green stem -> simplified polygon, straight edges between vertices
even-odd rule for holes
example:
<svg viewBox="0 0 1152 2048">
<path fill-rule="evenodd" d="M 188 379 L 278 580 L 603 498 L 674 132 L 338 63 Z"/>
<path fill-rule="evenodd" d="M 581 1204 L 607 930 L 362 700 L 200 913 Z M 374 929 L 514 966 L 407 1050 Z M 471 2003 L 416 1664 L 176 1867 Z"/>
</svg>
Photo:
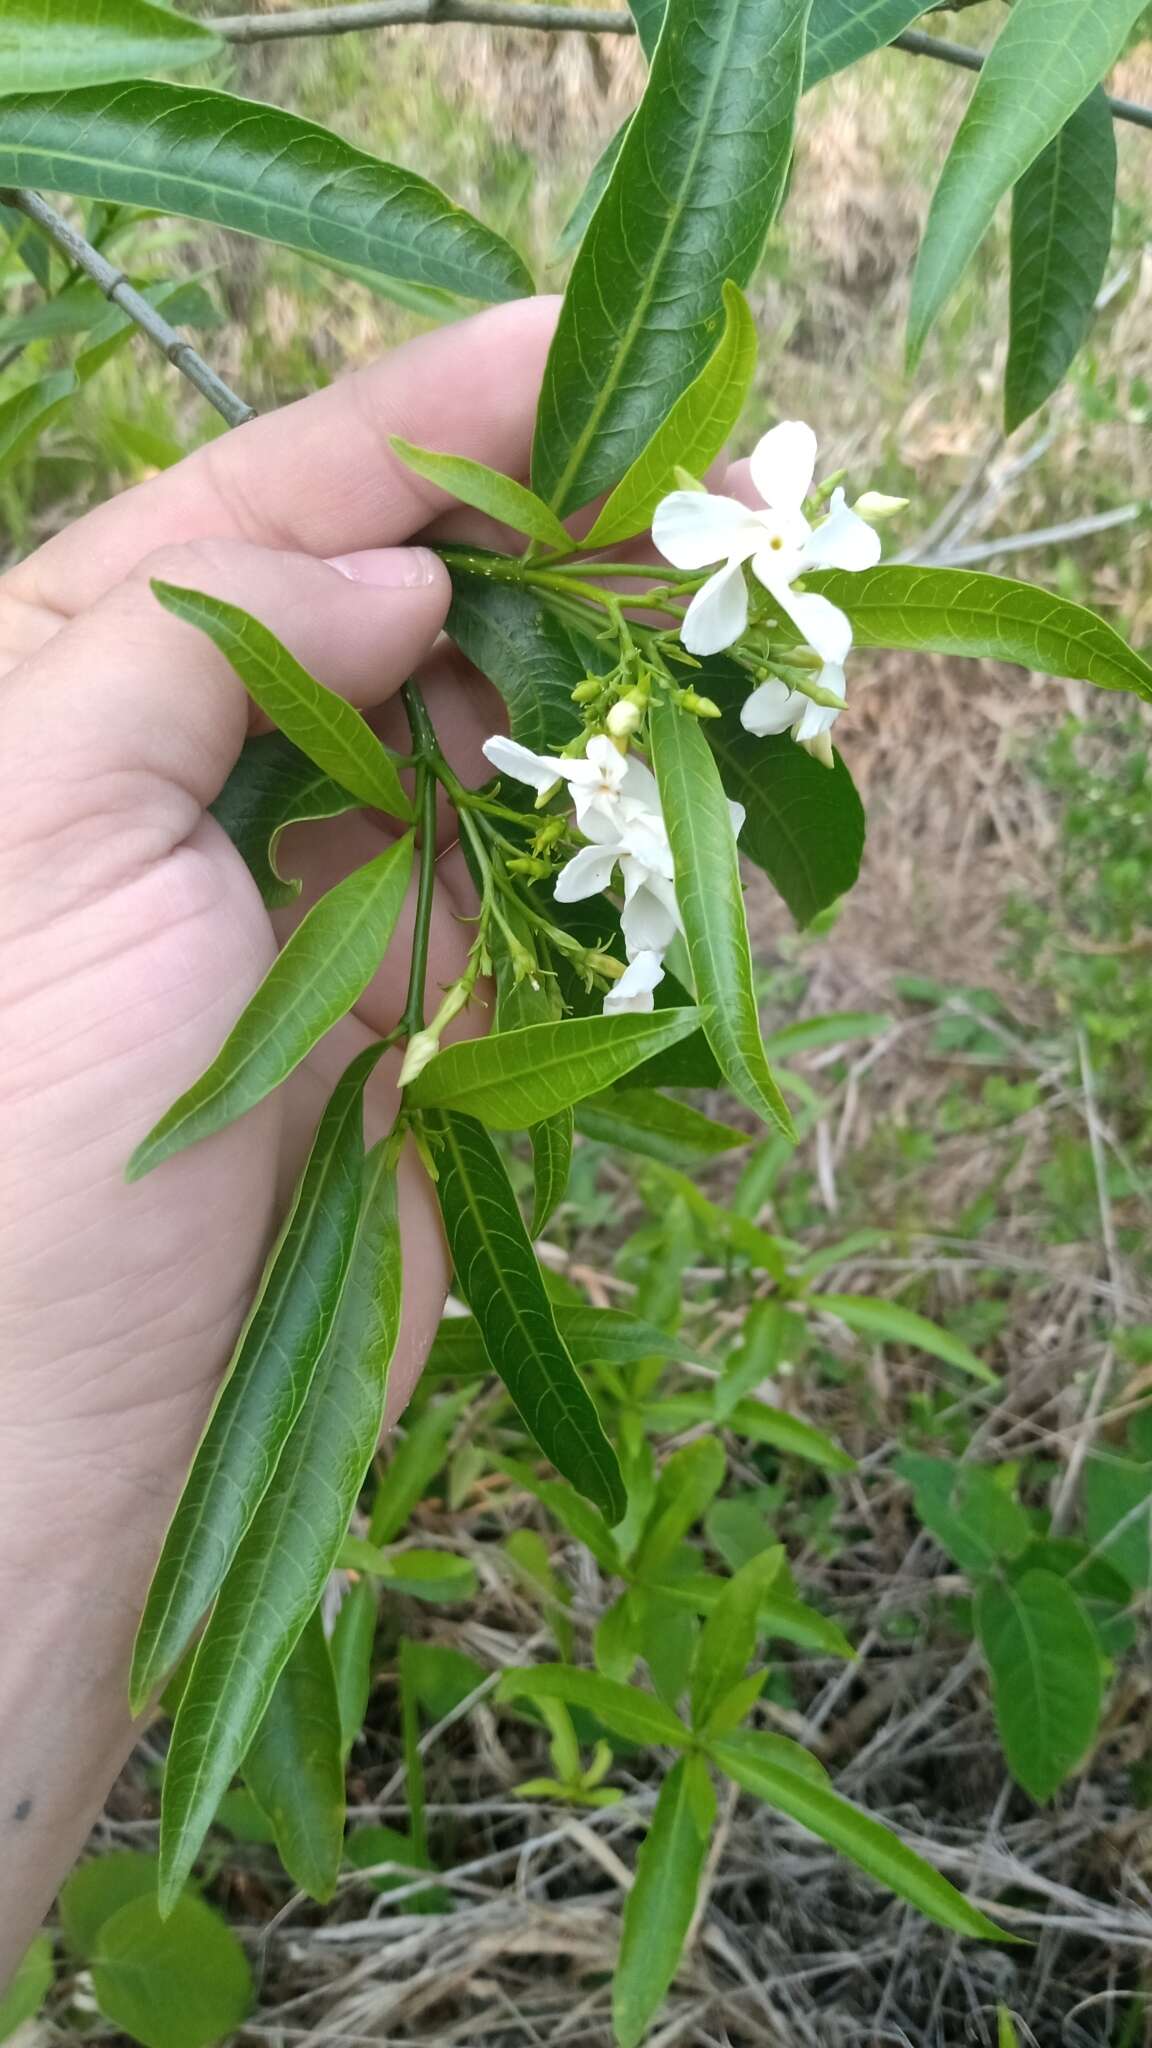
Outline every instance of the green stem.
<svg viewBox="0 0 1152 2048">
<path fill-rule="evenodd" d="M 435 879 L 437 828 L 437 778 L 432 764 L 438 751 L 434 732 L 417 685 L 410 681 L 403 686 L 402 695 L 417 759 L 415 805 L 420 832 L 420 862 L 409 980 L 405 1008 L 397 1034 L 409 1039 L 424 1027 L 424 996 L 428 962 Z"/>
</svg>

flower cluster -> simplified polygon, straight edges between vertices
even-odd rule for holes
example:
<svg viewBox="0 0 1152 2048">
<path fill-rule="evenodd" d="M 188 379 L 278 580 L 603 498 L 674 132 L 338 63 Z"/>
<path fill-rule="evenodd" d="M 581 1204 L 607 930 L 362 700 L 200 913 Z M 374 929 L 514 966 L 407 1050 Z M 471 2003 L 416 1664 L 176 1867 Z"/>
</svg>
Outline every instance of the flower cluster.
<svg viewBox="0 0 1152 2048">
<path fill-rule="evenodd" d="M 653 1010 L 653 992 L 663 977 L 663 955 L 682 927 L 675 891 L 673 861 L 656 782 L 649 769 L 633 754 L 624 754 L 610 736 L 600 733 L 590 738 L 582 758 L 539 755 L 514 740 L 497 736 L 485 742 L 483 752 L 493 767 L 545 795 L 563 781 L 575 808 L 576 825 L 586 842 L 558 873 L 554 891 L 557 902 L 574 904 L 608 889 L 618 869 L 625 899 L 620 921 L 629 965 L 604 1000 L 606 1013 Z M 729 805 L 736 833 L 743 825 L 744 809 L 736 802 Z"/>
<path fill-rule="evenodd" d="M 853 638 L 846 615 L 823 596 L 792 587 L 806 572 L 829 568 L 856 571 L 874 566 L 880 557 L 880 538 L 838 487 L 832 492 L 827 517 L 813 527 L 804 506 L 814 481 L 817 441 L 810 426 L 788 420 L 761 438 L 750 459 L 751 481 L 764 504 L 758 509 L 703 489 L 679 490 L 662 499 L 653 519 L 653 539 L 661 554 L 679 570 L 691 573 L 718 562 L 722 564 L 694 595 L 684 617 L 681 639 L 686 651 L 700 657 L 715 654 L 741 640 L 749 627 L 750 599 L 745 564 L 792 628 L 820 660 L 813 696 L 775 675 L 761 682 L 745 702 L 740 717 L 746 729 L 759 736 L 791 730 L 794 738 L 831 767 L 830 730 L 846 697 L 844 665 Z M 858 505 L 878 516 L 899 508 L 900 502 L 869 493 Z"/>
</svg>

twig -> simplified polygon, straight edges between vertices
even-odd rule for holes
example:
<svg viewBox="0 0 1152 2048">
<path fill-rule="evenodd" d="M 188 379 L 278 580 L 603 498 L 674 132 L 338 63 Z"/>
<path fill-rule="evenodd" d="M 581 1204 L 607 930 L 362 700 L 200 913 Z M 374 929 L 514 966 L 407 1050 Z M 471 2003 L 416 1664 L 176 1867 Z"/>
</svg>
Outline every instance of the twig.
<svg viewBox="0 0 1152 2048">
<path fill-rule="evenodd" d="M 1073 521 L 1031 531 L 951 548 L 946 546 L 933 553 L 933 562 L 940 566 L 967 566 L 1004 554 L 1025 551 L 1030 548 L 1057 545 L 1116 528 L 1148 514 L 1152 507 L 1150 501 L 1135 501 L 1127 505 Z"/>
<path fill-rule="evenodd" d="M 84 236 L 35 192 L 24 190 L 0 191 L 0 201 L 21 212 L 137 326 L 232 427 L 256 418 L 255 410 L 237 395 L 177 331 Z"/>
<path fill-rule="evenodd" d="M 325 8 L 311 8 L 265 15 L 243 14 L 209 21 L 210 28 L 226 39 L 241 44 L 301 37 L 340 34 L 409 24 L 436 25 L 455 23 L 531 29 L 548 32 L 573 32 L 635 35 L 632 14 L 620 10 L 537 4 L 537 0 L 354 0 L 354 4 Z M 981 70 L 985 58 L 980 51 L 912 30 L 895 37 L 890 47 L 972 71 Z M 1152 108 L 1112 97 L 1108 101 L 1113 117 L 1152 130 Z"/>
</svg>

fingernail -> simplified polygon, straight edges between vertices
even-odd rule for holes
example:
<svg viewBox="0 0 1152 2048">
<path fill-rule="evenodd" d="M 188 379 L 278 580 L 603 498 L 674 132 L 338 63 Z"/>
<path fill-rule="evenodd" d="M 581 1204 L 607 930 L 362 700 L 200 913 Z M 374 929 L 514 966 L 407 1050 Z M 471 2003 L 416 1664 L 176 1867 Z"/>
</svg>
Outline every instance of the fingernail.
<svg viewBox="0 0 1152 2048">
<path fill-rule="evenodd" d="M 349 580 L 378 588 L 394 589 L 427 587 L 436 580 L 440 572 L 439 558 L 424 546 L 369 550 L 328 558 L 330 565 Z"/>
</svg>

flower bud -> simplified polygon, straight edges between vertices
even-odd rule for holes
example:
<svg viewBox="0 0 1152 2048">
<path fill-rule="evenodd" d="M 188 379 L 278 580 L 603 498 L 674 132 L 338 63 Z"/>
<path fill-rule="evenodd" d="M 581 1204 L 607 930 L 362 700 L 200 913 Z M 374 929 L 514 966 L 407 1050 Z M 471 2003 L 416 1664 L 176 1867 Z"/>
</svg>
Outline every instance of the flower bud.
<svg viewBox="0 0 1152 2048">
<path fill-rule="evenodd" d="M 552 872 L 550 864 L 546 861 L 527 855 L 519 855 L 506 860 L 507 873 L 523 875 L 534 881 L 545 880 Z"/>
<path fill-rule="evenodd" d="M 411 1084 L 429 1063 L 438 1051 L 438 1035 L 434 1030 L 426 1029 L 415 1034 L 409 1041 L 400 1072 L 398 1084 L 401 1089 Z"/>
<path fill-rule="evenodd" d="M 855 502 L 853 510 L 862 517 L 873 521 L 880 520 L 893 516 L 906 508 L 910 500 L 872 491 L 865 491 Z"/>
<path fill-rule="evenodd" d="M 642 722 L 643 712 L 641 705 L 636 700 L 636 692 L 631 692 L 611 706 L 606 722 L 608 732 L 614 740 L 627 740 L 637 732 Z"/>
<path fill-rule="evenodd" d="M 681 694 L 679 700 L 682 709 L 699 718 L 718 718 L 722 716 L 721 708 L 710 698 L 690 689 Z"/>
<path fill-rule="evenodd" d="M 593 676 L 589 676 L 580 682 L 571 693 L 572 701 L 578 704 L 585 704 L 593 702 L 602 694 L 604 687 L 603 679 Z"/>
</svg>

